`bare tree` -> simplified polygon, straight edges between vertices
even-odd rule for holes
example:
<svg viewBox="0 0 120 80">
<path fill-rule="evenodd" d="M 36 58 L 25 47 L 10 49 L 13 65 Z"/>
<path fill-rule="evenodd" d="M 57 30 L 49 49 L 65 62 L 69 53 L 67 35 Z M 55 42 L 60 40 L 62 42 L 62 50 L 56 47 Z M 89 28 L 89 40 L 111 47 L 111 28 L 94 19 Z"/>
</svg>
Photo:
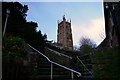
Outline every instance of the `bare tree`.
<svg viewBox="0 0 120 80">
<path fill-rule="evenodd" d="M 80 40 L 80 49 L 81 53 L 87 53 L 92 51 L 96 46 L 95 42 L 93 41 L 89 38 L 82 37 Z"/>
</svg>

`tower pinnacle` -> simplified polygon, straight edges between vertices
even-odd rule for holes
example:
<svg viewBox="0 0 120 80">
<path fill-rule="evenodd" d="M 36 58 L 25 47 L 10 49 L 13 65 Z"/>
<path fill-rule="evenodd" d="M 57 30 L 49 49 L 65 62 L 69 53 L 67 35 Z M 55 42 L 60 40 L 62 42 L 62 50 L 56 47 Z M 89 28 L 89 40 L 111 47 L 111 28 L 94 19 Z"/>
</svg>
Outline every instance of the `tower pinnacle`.
<svg viewBox="0 0 120 80">
<path fill-rule="evenodd" d="M 66 21 L 65 16 L 64 14 L 63 17 L 63 21 Z"/>
</svg>

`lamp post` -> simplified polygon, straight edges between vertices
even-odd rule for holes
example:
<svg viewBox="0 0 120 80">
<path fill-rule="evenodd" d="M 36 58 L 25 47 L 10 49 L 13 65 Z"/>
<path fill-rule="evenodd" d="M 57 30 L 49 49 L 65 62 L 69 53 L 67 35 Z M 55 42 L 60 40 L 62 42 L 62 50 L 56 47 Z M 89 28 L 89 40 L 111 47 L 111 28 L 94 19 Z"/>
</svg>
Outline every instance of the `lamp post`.
<svg viewBox="0 0 120 80">
<path fill-rule="evenodd" d="M 8 19 L 10 12 L 10 10 L 8 8 L 6 12 L 7 14 L 6 15 L 5 26 L 4 24 L 3 36 L 4 37 L 6 29 L 6 27 Z"/>
</svg>

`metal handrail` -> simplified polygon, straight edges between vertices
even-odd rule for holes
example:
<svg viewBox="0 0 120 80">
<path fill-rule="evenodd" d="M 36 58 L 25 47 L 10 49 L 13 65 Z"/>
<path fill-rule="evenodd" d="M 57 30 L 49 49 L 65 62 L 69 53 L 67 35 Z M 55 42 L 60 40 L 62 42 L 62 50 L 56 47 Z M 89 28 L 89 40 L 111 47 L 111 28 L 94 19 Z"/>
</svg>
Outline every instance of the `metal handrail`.
<svg viewBox="0 0 120 80">
<path fill-rule="evenodd" d="M 63 68 L 75 73 L 77 73 L 80 77 L 81 75 L 81 73 L 72 69 L 69 68 L 57 63 L 52 61 L 45 55 L 40 52 L 36 49 L 30 45 L 28 43 L 28 46 L 40 54 L 44 57 L 51 63 Z"/>
<path fill-rule="evenodd" d="M 53 52 L 59 55 L 65 56 L 66 57 L 71 59 L 73 58 L 69 56 L 59 52 L 49 48 L 46 48 Z"/>
<path fill-rule="evenodd" d="M 90 71 L 89 70 L 85 65 L 80 59 L 77 55 L 77 58 L 85 68 L 90 74 L 94 74 Z"/>
</svg>

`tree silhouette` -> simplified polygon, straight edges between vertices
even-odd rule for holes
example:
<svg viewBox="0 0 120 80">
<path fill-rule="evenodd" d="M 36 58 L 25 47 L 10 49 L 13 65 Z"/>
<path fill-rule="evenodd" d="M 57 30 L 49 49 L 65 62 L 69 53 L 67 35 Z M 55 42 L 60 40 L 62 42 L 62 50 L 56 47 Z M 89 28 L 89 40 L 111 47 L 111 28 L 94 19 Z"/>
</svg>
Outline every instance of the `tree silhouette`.
<svg viewBox="0 0 120 80">
<path fill-rule="evenodd" d="M 28 10 L 28 9 L 27 5 L 24 5 L 24 6 L 18 2 L 10 2 L 6 3 L 8 2 L 3 2 L 2 7 L 3 5 L 2 9 L 3 7 L 2 11 L 3 9 L 2 16 L 3 14 L 2 18 L 3 24 L 2 26 L 4 27 L 6 17 L 6 13 L 7 9 L 10 10 L 10 15 L 9 13 L 8 21 L 7 25 L 6 32 L 13 35 L 17 35 L 17 33 L 19 29 L 19 27 L 26 23 L 26 18 L 27 14 L 26 14 Z"/>
<path fill-rule="evenodd" d="M 91 39 L 82 37 L 80 40 L 80 49 L 81 53 L 88 53 L 92 51 L 92 49 L 96 47 L 96 45 Z"/>
<path fill-rule="evenodd" d="M 6 31 L 5 35 L 6 34 L 8 34 L 14 36 L 18 36 L 24 39 L 25 41 L 33 46 L 38 48 L 39 49 L 43 52 L 45 43 L 45 39 L 46 39 L 44 35 L 41 34 L 41 31 L 36 32 L 38 31 L 35 29 L 39 26 L 38 25 L 36 22 L 30 21 L 32 22 L 27 22 L 26 18 L 28 9 L 28 6 L 27 5 L 23 5 L 18 2 L 3 2 L 3 8 L 2 6 L 3 10 L 3 13 L 2 11 L 3 15 L 2 18 L 3 22 L 1 23 L 3 23 L 2 27 L 4 28 L 4 25 L 6 17 L 6 10 L 9 9 L 10 11 L 10 13 L 8 19 Z"/>
</svg>

